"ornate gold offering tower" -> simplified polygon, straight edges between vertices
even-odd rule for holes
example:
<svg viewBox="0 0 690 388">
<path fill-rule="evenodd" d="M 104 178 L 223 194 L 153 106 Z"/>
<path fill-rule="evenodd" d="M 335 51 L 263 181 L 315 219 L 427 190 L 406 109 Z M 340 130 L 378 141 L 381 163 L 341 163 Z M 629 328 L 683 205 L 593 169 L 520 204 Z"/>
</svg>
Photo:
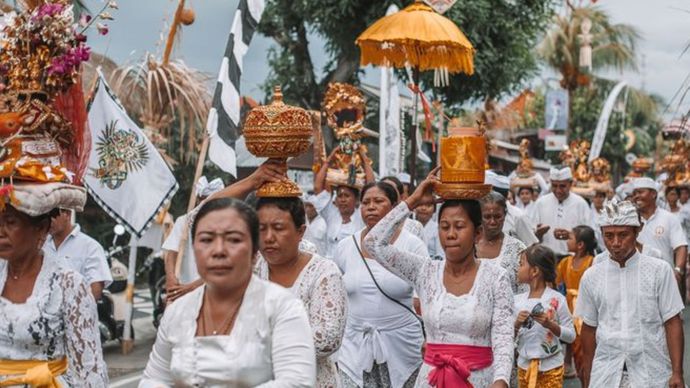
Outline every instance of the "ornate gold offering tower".
<svg viewBox="0 0 690 388">
<path fill-rule="evenodd" d="M 282 101 L 283 96 L 280 87 L 276 85 L 272 103 L 254 108 L 247 116 L 244 127 L 244 132 L 247 148 L 254 156 L 280 159 L 286 161 L 288 157 L 295 157 L 307 151 L 312 141 L 312 119 L 310 114 L 302 108 L 287 105 Z M 282 182 L 274 183 L 266 183 L 257 190 L 257 197 L 299 197 L 302 193 L 299 187 L 286 176 Z"/>
<path fill-rule="evenodd" d="M 484 184 L 485 174 L 485 163 L 487 150 L 484 130 L 471 127 L 462 127 L 460 128 L 449 128 L 449 136 L 441 139 L 440 149 L 441 155 L 441 183 L 436 189 L 437 193 L 444 199 L 479 199 L 490 192 L 492 186 Z"/>
</svg>

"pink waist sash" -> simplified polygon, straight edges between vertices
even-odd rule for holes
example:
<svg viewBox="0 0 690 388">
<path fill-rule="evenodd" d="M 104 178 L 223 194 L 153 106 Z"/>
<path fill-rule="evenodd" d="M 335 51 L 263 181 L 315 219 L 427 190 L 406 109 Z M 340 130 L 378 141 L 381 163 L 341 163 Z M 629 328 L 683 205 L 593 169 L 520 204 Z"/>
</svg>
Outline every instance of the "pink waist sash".
<svg viewBox="0 0 690 388">
<path fill-rule="evenodd" d="M 428 382 L 432 387 L 443 388 L 472 388 L 469 378 L 472 371 L 483 369 L 491 366 L 493 359 L 491 347 L 448 344 L 437 344 L 427 343 L 424 358 L 424 362 L 433 367 L 428 376 Z"/>
</svg>

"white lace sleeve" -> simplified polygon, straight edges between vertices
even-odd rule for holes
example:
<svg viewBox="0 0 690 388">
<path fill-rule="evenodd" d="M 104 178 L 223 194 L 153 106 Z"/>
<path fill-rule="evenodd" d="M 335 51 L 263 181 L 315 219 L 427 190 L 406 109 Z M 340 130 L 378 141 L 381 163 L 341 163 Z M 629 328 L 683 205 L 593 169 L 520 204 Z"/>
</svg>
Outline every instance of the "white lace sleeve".
<svg viewBox="0 0 690 388">
<path fill-rule="evenodd" d="M 106 366 L 103 359 L 98 323 L 96 303 L 86 283 L 79 275 L 66 271 L 62 285 L 64 292 L 66 351 L 71 369 L 74 373 L 74 378 L 79 380 L 79 386 L 88 387 L 103 387 L 108 386 L 108 378 Z"/>
<path fill-rule="evenodd" d="M 333 263 L 327 262 L 333 266 L 332 271 L 328 271 L 325 275 L 319 278 L 315 291 L 315 297 L 312 301 L 308 313 L 313 334 L 316 354 L 317 357 L 325 357 L 330 355 L 337 351 L 341 344 L 344 332 L 347 313 L 346 302 L 347 304 L 347 296 L 343 280 L 337 267 Z"/>
<path fill-rule="evenodd" d="M 403 201 L 382 218 L 377 224 L 368 234 L 364 241 L 364 245 L 367 251 L 371 253 L 372 257 L 385 268 L 399 277 L 415 285 L 415 288 L 420 288 L 422 268 L 426 265 L 431 262 L 430 258 L 400 250 L 394 246 L 391 242 L 393 236 L 410 213 L 407 203 Z"/>
<path fill-rule="evenodd" d="M 493 306 L 491 337 L 491 342 L 494 361 L 493 360 L 494 376 L 493 381 L 503 380 L 509 385 L 512 370 L 514 354 L 514 339 L 513 324 L 514 320 L 513 315 L 514 303 L 512 289 L 505 271 L 500 270 L 497 279 L 492 282 Z"/>
</svg>

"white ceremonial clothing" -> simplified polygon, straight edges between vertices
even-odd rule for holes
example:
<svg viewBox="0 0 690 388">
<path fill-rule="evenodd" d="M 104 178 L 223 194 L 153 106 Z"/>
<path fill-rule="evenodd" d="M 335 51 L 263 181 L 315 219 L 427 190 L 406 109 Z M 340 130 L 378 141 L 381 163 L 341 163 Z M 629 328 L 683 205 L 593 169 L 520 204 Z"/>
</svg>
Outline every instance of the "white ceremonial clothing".
<svg viewBox="0 0 690 388">
<path fill-rule="evenodd" d="M 591 222 L 591 226 L 595 234 L 595 237 L 597 241 L 598 246 L 601 251 L 606 249 L 604 241 L 599 218 L 601 213 L 595 209 L 594 204 L 590 204 Z"/>
<path fill-rule="evenodd" d="M 316 362 L 313 339 L 307 315 L 303 303 L 283 288 L 252 275 L 244 296 L 233 327 L 229 335 L 196 337 L 197 319 L 200 313 L 206 287 L 199 287 L 183 297 L 167 308 L 158 330 L 157 337 L 142 379 L 139 384 L 139 388 L 180 387 L 260 387 L 264 388 L 291 387 L 314 387 L 316 375 Z"/>
<path fill-rule="evenodd" d="M 356 208 L 349 222 L 345 225 L 338 209 L 333 202 L 333 196 L 326 189 L 314 197 L 313 203 L 318 213 L 326 221 L 327 227 L 327 250 L 326 257 L 333 258 L 336 253 L 335 250 L 339 243 L 355 233 L 365 227 L 359 207 Z"/>
<path fill-rule="evenodd" d="M 646 256 L 658 259 L 663 260 L 661 256 L 661 252 L 655 248 L 645 245 L 643 245 L 642 251 L 638 250 L 641 254 Z M 597 264 L 606 260 L 610 258 L 609 252 L 604 247 L 603 251 L 594 257 L 592 265 Z"/>
<path fill-rule="evenodd" d="M 445 259 L 445 253 L 440 243 L 438 228 L 438 223 L 432 219 L 427 222 L 423 229 L 424 235 L 424 242 L 426 243 L 427 249 L 429 254 L 432 259 Z"/>
<path fill-rule="evenodd" d="M 536 173 L 533 175 L 540 189 L 540 196 L 544 195 L 550 191 L 550 187 L 547 183 L 545 178 L 540 174 Z M 513 181 L 517 177 L 517 173 L 515 170 L 510 173 L 508 177 L 509 181 Z"/>
<path fill-rule="evenodd" d="M 300 273 L 292 286 L 287 289 L 302 301 L 306 307 L 312 331 L 316 354 L 317 367 L 316 388 L 335 388 L 341 386 L 334 355 L 341 345 L 347 317 L 347 295 L 341 273 L 338 267 L 332 260 L 324 258 L 318 255 L 313 255 L 310 260 Z M 269 280 L 270 271 L 268 264 L 263 257 L 259 257 L 255 268 L 257 276 L 264 280 Z"/>
<path fill-rule="evenodd" d="M 421 349 L 423 338 L 421 326 L 417 318 L 404 308 L 385 297 L 376 286 L 363 261 L 365 260 L 379 285 L 387 294 L 413 310 L 413 289 L 412 285 L 389 272 L 373 259 L 363 259 L 358 251 L 357 246 L 362 250 L 361 241 L 362 230 L 338 244 L 338 256 L 333 258 L 343 274 L 343 278 L 348 295 L 348 315 L 344 338 L 338 356 L 338 364 L 342 371 L 360 387 L 363 383 L 363 371 L 371 371 L 374 363 L 380 364 L 387 363 L 391 381 L 393 387 L 401 387 L 420 366 L 422 362 Z M 423 242 L 403 228 L 393 245 L 404 252 L 414 252 L 428 258 L 427 250 Z"/>
<path fill-rule="evenodd" d="M 302 240 L 307 240 L 315 245 L 319 255 L 325 256 L 327 252 L 327 226 L 326 222 L 322 216 L 318 215 L 310 222 L 308 221 L 307 227 L 304 235 Z"/>
<path fill-rule="evenodd" d="M 523 211 L 524 213 L 529 214 L 532 210 L 533 209 L 536 202 L 535 201 L 531 201 L 526 205 L 518 198 L 516 198 L 516 203 L 514 206 L 519 209 Z"/>
<path fill-rule="evenodd" d="M 574 227 L 582 225 L 591 226 L 591 213 L 588 204 L 583 198 L 576 194 L 571 192 L 563 202 L 559 202 L 552 192 L 542 197 L 536 202 L 532 217 L 533 223 L 537 226 L 541 224 L 550 226 L 550 228 L 543 236 L 542 243 L 552 249 L 556 254 L 563 255 L 568 254 L 567 244 L 566 240 L 559 240 L 555 238 L 554 233 L 555 229 L 561 229 L 572 230 Z"/>
<path fill-rule="evenodd" d="M 561 332 L 560 337 L 557 337 L 547 329 L 534 320 L 532 328 L 520 327 L 517 336 L 517 350 L 518 354 L 517 365 L 521 368 L 527 370 L 532 359 L 540 359 L 539 371 L 548 371 L 563 366 L 565 349 L 560 342 L 571 343 L 575 340 L 576 335 L 572 317 L 568 308 L 567 301 L 563 295 L 548 286 L 540 298 L 529 298 L 529 291 L 519 294 L 515 296 L 515 320 L 520 311 L 530 311 L 540 302 L 545 310 L 551 309 L 555 311 L 553 320 L 560 326 Z"/>
<path fill-rule="evenodd" d="M 419 221 L 412 218 L 409 218 L 405 220 L 403 227 L 409 232 L 416 237 L 425 242 L 425 237 L 424 226 Z"/>
<path fill-rule="evenodd" d="M 49 234 L 44 244 L 43 249 L 46 258 L 59 260 L 65 263 L 67 267 L 80 274 L 89 285 L 100 282 L 104 282 L 104 286 L 108 287 L 113 281 L 111 270 L 107 261 L 105 252 L 102 246 L 94 239 L 82 232 L 79 225 L 75 225 L 72 230 L 59 247 L 56 247 L 53 237 Z"/>
<path fill-rule="evenodd" d="M 528 213 L 526 213 L 514 206 L 507 203 L 507 212 L 504 223 L 503 230 L 504 234 L 506 234 L 516 238 L 521 241 L 527 246 L 540 242 L 534 233 L 535 228 Z"/>
<path fill-rule="evenodd" d="M 187 230 L 187 239 L 184 256 L 182 258 L 182 264 L 180 265 L 179 284 L 189 284 L 199 279 L 199 275 L 197 269 L 195 257 L 192 245 L 193 240 L 191 233 L 191 227 L 188 223 L 188 215 L 186 214 L 177 218 L 171 231 L 168 237 L 162 245 L 162 249 L 166 251 L 178 252 L 180 244 L 183 235 Z M 180 258 L 178 253 L 178 255 L 178 261 Z"/>
<path fill-rule="evenodd" d="M 57 260 L 44 259 L 30 296 L 24 303 L 14 303 L 0 296 L 0 359 L 49 361 L 67 357 L 68 367 L 65 373 L 57 378 L 62 387 L 108 387 L 107 367 L 103 359 L 98 324 L 97 307 L 90 289 L 82 276 Z M 7 261 L 0 259 L 0 290 L 4 290 L 7 278 Z M 5 377 L 0 374 L 0 381 Z"/>
<path fill-rule="evenodd" d="M 524 243 L 510 235 L 504 234 L 501 249 L 497 257 L 489 260 L 494 260 L 505 270 L 509 280 L 513 294 L 524 292 L 529 290 L 529 286 L 524 284 L 518 284 L 517 278 L 517 274 L 519 267 L 519 254 L 527 247 Z"/>
<path fill-rule="evenodd" d="M 585 272 L 580 283 L 579 294 L 574 315 L 583 319 L 584 324 L 596 328 L 596 348 L 591 373 L 590 388 L 619 387 L 624 365 L 626 365 L 632 387 L 666 388 L 672 371 L 664 327 L 665 322 L 680 313 L 684 308 L 672 268 L 662 261 L 636 252 L 622 267 L 610 258 L 591 267 Z"/>
<path fill-rule="evenodd" d="M 383 267 L 405 280 L 413 284 L 420 299 L 428 343 L 469 345 L 491 347 L 493 355 L 493 363 L 489 367 L 471 372 L 469 380 L 474 387 L 487 387 L 499 380 L 509 383 L 512 370 L 514 354 L 513 342 L 514 318 L 513 314 L 514 304 L 513 295 L 506 271 L 491 260 L 479 260 L 479 267 L 472 287 L 469 293 L 459 296 L 447 292 L 443 280 L 444 276 L 445 260 L 430 260 L 428 256 L 417 254 L 388 243 L 400 224 L 411 213 L 404 201 L 390 211 L 370 232 L 365 241 L 366 248 Z M 424 362 L 421 367 L 416 383 L 416 387 L 429 387 L 427 379 L 432 367 Z"/>
<path fill-rule="evenodd" d="M 654 214 L 648 219 L 643 219 L 644 224 L 639 234 L 638 238 L 639 242 L 646 246 L 654 247 L 660 251 L 663 259 L 671 265 L 671 268 L 675 267 L 674 250 L 682 246 L 687 246 L 688 242 L 680 221 L 675 215 L 661 208 L 657 208 Z"/>
</svg>

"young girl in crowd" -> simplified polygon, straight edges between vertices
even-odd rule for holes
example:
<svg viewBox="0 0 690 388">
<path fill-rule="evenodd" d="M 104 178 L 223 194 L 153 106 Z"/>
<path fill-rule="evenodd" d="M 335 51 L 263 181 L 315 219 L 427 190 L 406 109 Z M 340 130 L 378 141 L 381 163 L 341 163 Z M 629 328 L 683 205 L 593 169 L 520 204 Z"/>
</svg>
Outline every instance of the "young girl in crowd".
<svg viewBox="0 0 690 388">
<path fill-rule="evenodd" d="M 580 281 L 584 273 L 593 263 L 595 252 L 597 245 L 596 235 L 593 229 L 587 226 L 576 226 L 571 232 L 567 241 L 568 249 L 573 255 L 565 258 L 558 264 L 557 273 L 556 285 L 564 285 L 568 307 L 571 313 L 574 312 Z M 575 372 L 582 361 L 582 351 L 579 339 L 579 333 L 581 326 L 581 321 L 575 319 L 574 325 L 578 335 L 573 343 L 567 347 L 565 359 L 565 378 L 575 377 Z M 573 358 L 575 362 L 575 369 L 572 364 Z"/>
<path fill-rule="evenodd" d="M 554 283 L 556 279 L 555 256 L 552 250 L 540 244 L 534 244 L 526 249 L 520 256 L 520 266 L 518 272 L 518 281 L 530 285 L 530 291 L 515 296 L 515 311 L 518 312 L 515 322 L 515 334 L 517 342 L 518 360 L 518 388 L 561 388 L 563 384 L 564 370 L 564 353 L 560 342 L 570 343 L 576 338 L 571 315 L 568 310 L 564 296 L 548 286 L 547 283 Z"/>
</svg>

